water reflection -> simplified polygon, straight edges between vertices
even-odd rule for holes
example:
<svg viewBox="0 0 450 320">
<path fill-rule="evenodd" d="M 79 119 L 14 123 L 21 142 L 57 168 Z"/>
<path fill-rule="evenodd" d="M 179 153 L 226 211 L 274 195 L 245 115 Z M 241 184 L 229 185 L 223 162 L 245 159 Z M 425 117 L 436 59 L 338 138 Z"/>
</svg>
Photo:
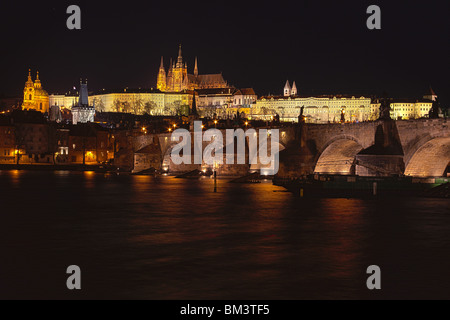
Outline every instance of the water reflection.
<svg viewBox="0 0 450 320">
<path fill-rule="evenodd" d="M 213 179 L 192 180 L 161 176 L 109 175 L 90 173 L 2 171 L 0 175 L 0 186 L 3 191 L 0 221 L 1 248 L 2 262 L 0 297 L 61 298 L 68 296 L 66 290 L 61 289 L 59 270 L 75 262 L 86 268 L 84 298 L 210 299 L 297 299 L 374 298 L 365 286 L 367 265 L 380 264 L 383 274 L 383 292 L 375 297 L 391 298 L 450 297 L 449 269 L 450 229 L 449 200 L 411 199 L 396 202 L 356 199 L 310 199 L 296 197 L 269 183 L 251 184 L 233 184 L 221 179 L 215 194 Z M 39 277 L 26 271 L 39 270 Z M 48 290 L 42 294 L 43 283 Z"/>
</svg>

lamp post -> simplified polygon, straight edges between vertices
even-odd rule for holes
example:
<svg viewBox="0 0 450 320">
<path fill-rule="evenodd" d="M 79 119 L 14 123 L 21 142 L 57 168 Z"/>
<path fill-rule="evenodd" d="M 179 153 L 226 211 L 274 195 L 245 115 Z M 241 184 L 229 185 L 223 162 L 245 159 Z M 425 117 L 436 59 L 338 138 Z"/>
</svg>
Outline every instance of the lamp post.
<svg viewBox="0 0 450 320">
<path fill-rule="evenodd" d="M 214 191 L 216 194 L 217 190 L 217 173 L 215 169 L 214 170 Z"/>
</svg>

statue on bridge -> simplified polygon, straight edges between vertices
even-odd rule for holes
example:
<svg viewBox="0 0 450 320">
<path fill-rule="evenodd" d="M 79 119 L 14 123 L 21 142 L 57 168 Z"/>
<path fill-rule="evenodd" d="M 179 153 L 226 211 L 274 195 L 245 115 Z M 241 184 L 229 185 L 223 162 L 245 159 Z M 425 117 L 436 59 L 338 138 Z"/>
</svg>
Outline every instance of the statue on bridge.
<svg viewBox="0 0 450 320">
<path fill-rule="evenodd" d="M 391 111 L 390 104 L 387 98 L 383 98 L 381 101 L 380 108 L 380 114 L 379 119 L 382 120 L 389 120 L 391 119 L 390 112 Z"/>
<path fill-rule="evenodd" d="M 300 109 L 300 115 L 298 117 L 298 123 L 300 124 L 305 123 L 305 119 L 303 115 L 304 110 L 304 106 L 303 105 Z"/>
<path fill-rule="evenodd" d="M 345 109 L 343 108 L 341 108 L 341 112 L 340 121 L 341 123 L 345 123 Z"/>
<path fill-rule="evenodd" d="M 441 113 L 440 105 L 437 97 L 436 97 L 432 104 L 432 106 L 430 110 L 429 111 L 429 118 L 431 119 L 435 119 L 439 118 L 439 114 Z"/>
</svg>

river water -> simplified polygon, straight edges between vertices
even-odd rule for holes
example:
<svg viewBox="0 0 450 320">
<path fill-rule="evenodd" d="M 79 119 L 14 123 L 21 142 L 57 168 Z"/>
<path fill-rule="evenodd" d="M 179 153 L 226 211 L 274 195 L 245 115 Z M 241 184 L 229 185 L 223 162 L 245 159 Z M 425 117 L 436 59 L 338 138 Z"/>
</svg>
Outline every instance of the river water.
<svg viewBox="0 0 450 320">
<path fill-rule="evenodd" d="M 215 194 L 212 179 L 187 180 L 164 176 L 107 175 L 90 172 L 48 172 L 0 171 L 0 298 L 125 299 L 367 299 L 450 298 L 450 200 L 417 198 L 367 199 L 309 199 L 297 197 L 268 182 L 257 184 L 232 184 L 220 179 Z M 77 264 L 81 269 L 82 290 L 69 291 L 66 287 L 66 267 Z M 368 265 L 378 265 L 381 269 L 381 290 L 368 290 L 366 285 Z"/>
</svg>

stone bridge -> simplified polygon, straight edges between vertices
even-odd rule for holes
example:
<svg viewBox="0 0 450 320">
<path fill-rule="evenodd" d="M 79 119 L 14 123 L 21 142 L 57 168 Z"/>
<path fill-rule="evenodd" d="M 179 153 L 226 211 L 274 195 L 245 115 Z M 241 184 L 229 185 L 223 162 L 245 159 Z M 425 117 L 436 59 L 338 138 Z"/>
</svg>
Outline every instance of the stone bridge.
<svg viewBox="0 0 450 320">
<path fill-rule="evenodd" d="M 278 175 L 284 177 L 296 177 L 306 174 L 317 173 L 372 175 L 383 175 L 402 174 L 421 177 L 435 177 L 447 175 L 450 158 L 450 129 L 446 119 L 420 119 L 418 120 L 380 120 L 371 122 L 336 124 L 312 124 L 294 125 L 287 127 L 271 128 L 279 130 L 280 169 Z M 148 158 L 148 149 L 152 153 L 151 157 L 153 161 L 151 166 L 172 172 L 181 172 L 197 169 L 202 169 L 202 165 L 174 165 L 170 159 L 171 149 L 179 142 L 172 139 L 171 134 L 148 135 L 136 137 L 134 143 L 135 156 L 141 154 Z M 218 174 L 231 175 L 240 175 L 259 170 L 263 171 L 264 167 L 260 163 L 249 165 L 248 135 L 245 143 L 246 165 L 221 165 L 218 169 Z M 203 142 L 203 150 L 209 143 Z M 225 130 L 220 130 L 223 135 L 225 141 Z M 259 127 L 255 133 L 259 138 Z M 147 153 L 138 151 L 147 149 Z"/>
</svg>

